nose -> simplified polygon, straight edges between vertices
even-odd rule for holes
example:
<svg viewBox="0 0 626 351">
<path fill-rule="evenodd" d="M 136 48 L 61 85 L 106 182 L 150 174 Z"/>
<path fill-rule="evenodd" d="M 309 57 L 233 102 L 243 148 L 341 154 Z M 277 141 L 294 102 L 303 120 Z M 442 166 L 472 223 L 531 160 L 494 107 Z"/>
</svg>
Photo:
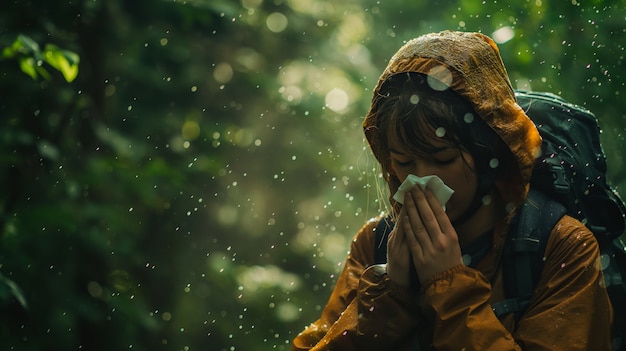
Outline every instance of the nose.
<svg viewBox="0 0 626 351">
<path fill-rule="evenodd" d="M 422 177 L 435 174 L 434 173 L 434 168 L 429 165 L 425 162 L 419 160 L 415 160 L 414 162 L 413 160 L 413 165 L 410 170 L 410 173 L 415 175 L 419 177 Z"/>
</svg>

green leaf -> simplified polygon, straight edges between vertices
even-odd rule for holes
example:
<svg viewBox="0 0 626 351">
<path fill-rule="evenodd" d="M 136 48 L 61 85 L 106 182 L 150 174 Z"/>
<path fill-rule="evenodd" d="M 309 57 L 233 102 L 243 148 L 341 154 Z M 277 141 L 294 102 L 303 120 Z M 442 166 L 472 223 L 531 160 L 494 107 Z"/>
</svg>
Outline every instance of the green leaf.
<svg viewBox="0 0 626 351">
<path fill-rule="evenodd" d="M 2 58 L 11 58 L 15 56 L 15 52 L 12 47 L 5 47 L 2 51 Z"/>
<path fill-rule="evenodd" d="M 36 64 L 34 58 L 30 57 L 20 57 L 19 60 L 19 64 L 20 68 L 25 74 L 29 75 L 32 79 L 37 80 L 38 76 L 36 68 Z"/>
<path fill-rule="evenodd" d="M 15 48 L 16 46 L 20 49 L 25 49 L 23 50 L 19 50 L 21 51 L 25 51 L 32 54 L 39 54 L 40 52 L 39 44 L 28 36 L 23 34 L 19 34 L 17 38 L 15 43 L 13 45 Z"/>
<path fill-rule="evenodd" d="M 0 296 L 2 296 L 5 300 L 7 296 L 12 296 L 19 302 L 22 307 L 26 309 L 28 306 L 27 302 L 20 288 L 16 283 L 0 274 Z"/>
<path fill-rule="evenodd" d="M 67 82 L 71 82 L 78 76 L 78 69 L 79 57 L 76 53 L 66 50 L 60 49 L 54 45 L 48 44 L 45 48 L 43 54 L 44 61 L 62 73 Z"/>
<path fill-rule="evenodd" d="M 50 75 L 46 69 L 39 65 L 35 65 L 35 68 L 38 74 L 46 80 L 50 80 Z"/>
<path fill-rule="evenodd" d="M 29 56 L 36 56 L 40 55 L 39 45 L 36 42 L 26 35 L 20 34 L 10 46 L 4 48 L 2 52 L 2 57 L 6 58 L 10 58 L 14 57 L 18 54 Z"/>
</svg>

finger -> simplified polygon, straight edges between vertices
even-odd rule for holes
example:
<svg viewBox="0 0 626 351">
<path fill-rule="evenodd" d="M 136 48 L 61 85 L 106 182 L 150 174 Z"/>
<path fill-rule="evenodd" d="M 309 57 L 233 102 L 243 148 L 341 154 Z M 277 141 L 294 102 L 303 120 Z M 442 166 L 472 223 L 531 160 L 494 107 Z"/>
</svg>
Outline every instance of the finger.
<svg viewBox="0 0 626 351">
<path fill-rule="evenodd" d="M 406 216 L 404 207 L 402 207 L 397 217 L 396 222 L 394 229 L 390 233 L 388 241 L 388 255 L 394 255 L 402 249 L 406 242 L 405 233 L 403 229 L 403 225 L 405 221 L 402 218 Z"/>
<path fill-rule="evenodd" d="M 405 214 L 404 206 L 400 211 L 398 216 L 397 217 L 396 222 L 394 228 L 390 233 L 388 241 L 390 245 L 397 244 L 395 243 L 400 244 L 404 242 L 405 240 L 404 230 L 397 230 L 402 228 L 404 222 L 402 218 L 403 216 L 404 218 Z"/>
<path fill-rule="evenodd" d="M 430 190 L 423 190 L 417 187 L 411 191 L 414 198 L 421 221 L 429 236 L 432 241 L 439 240 L 439 236 L 442 232 L 437 218 L 432 209 L 439 209 L 442 207 L 435 198 L 435 202 L 432 201 L 433 198 Z"/>
<path fill-rule="evenodd" d="M 427 190 L 425 192 L 425 196 L 429 204 L 438 227 L 441 234 L 445 235 L 451 233 L 456 233 L 447 214 L 441 205 L 439 201 L 431 191 Z"/>
<path fill-rule="evenodd" d="M 405 231 L 405 236 L 411 252 L 415 258 L 421 261 L 432 248 L 431 240 L 422 222 L 412 191 L 409 191 L 405 197 L 405 203 L 406 215 L 403 227 Z"/>
<path fill-rule="evenodd" d="M 405 212 L 401 210 L 395 227 L 390 234 L 387 249 L 388 260 L 387 261 L 387 272 L 391 280 L 402 286 L 409 286 L 411 282 L 411 278 L 409 273 L 412 259 L 406 240 L 405 231 L 401 228 L 404 221 L 402 218 L 405 216 Z"/>
</svg>

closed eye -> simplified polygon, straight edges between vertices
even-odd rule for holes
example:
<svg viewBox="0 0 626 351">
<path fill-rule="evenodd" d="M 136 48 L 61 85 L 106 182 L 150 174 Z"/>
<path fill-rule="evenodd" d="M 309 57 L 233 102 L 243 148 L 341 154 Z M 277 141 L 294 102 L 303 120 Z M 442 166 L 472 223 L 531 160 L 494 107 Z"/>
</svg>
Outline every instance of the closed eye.
<svg viewBox="0 0 626 351">
<path fill-rule="evenodd" d="M 402 167 L 406 167 L 410 165 L 411 165 L 412 161 L 406 161 L 402 162 L 402 161 L 395 160 L 394 163 L 399 166 Z"/>
<path fill-rule="evenodd" d="M 451 157 L 453 158 L 445 159 L 437 159 L 433 160 L 438 164 L 443 165 L 448 165 L 454 162 L 457 158 L 458 157 Z"/>
</svg>

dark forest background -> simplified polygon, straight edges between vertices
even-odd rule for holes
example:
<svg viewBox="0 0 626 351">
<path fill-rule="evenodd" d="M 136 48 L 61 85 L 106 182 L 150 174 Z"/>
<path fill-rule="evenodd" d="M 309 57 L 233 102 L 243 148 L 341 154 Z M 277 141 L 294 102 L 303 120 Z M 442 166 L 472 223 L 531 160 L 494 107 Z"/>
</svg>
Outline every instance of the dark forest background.
<svg viewBox="0 0 626 351">
<path fill-rule="evenodd" d="M 611 183 L 626 195 L 624 153 L 626 126 L 626 1 L 544 1 L 284 0 L 66 0 L 5 0 L 0 5 L 0 275 L 0 350 L 289 350 L 292 337 L 318 316 L 341 269 L 351 238 L 366 220 L 384 210 L 387 196 L 360 129 L 372 89 L 387 60 L 405 41 L 424 33 L 446 29 L 480 31 L 497 39 L 511 78 L 517 88 L 553 92 L 596 113 L 600 121 Z"/>
</svg>

